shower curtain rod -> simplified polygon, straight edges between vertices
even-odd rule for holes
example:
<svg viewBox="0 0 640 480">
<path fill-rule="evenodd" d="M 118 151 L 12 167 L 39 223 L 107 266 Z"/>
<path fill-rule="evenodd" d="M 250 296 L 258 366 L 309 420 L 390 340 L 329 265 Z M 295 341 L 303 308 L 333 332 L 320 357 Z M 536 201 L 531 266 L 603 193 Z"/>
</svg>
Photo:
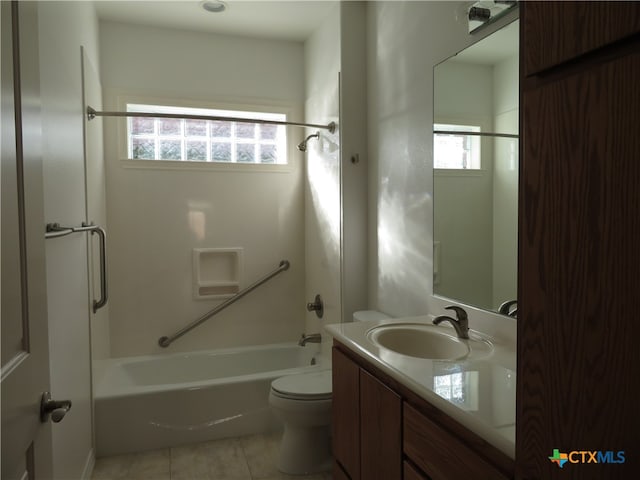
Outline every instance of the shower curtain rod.
<svg viewBox="0 0 640 480">
<path fill-rule="evenodd" d="M 434 130 L 433 132 L 434 134 L 449 135 L 462 135 L 479 136 L 498 137 L 513 138 L 518 139 L 520 135 L 514 134 L 495 133 L 489 132 L 481 132 L 461 131 L 439 130 Z"/>
<path fill-rule="evenodd" d="M 87 110 L 88 120 L 92 120 L 96 117 L 100 116 L 107 117 L 136 117 L 181 119 L 192 120 L 210 120 L 236 122 L 245 123 L 264 124 L 283 125 L 326 129 L 331 133 L 335 133 L 336 125 L 333 121 L 326 125 L 281 121 L 271 120 L 238 118 L 234 117 L 200 115 L 159 113 L 135 112 L 97 111 L 88 105 Z"/>
</svg>

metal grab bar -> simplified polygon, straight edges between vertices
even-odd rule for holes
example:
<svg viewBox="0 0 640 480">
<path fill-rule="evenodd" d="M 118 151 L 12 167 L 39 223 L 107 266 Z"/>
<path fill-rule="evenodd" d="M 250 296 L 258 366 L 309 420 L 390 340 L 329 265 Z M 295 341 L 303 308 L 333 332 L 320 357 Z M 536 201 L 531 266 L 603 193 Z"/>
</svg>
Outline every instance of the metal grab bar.
<svg viewBox="0 0 640 480">
<path fill-rule="evenodd" d="M 100 300 L 93 300 L 93 313 L 96 313 L 98 309 L 106 305 L 108 299 L 107 284 L 106 248 L 106 232 L 100 227 L 96 227 L 91 230 L 91 234 L 98 234 L 100 243 Z"/>
<path fill-rule="evenodd" d="M 327 125 L 296 122 L 258 119 L 252 119 L 222 116 L 186 114 L 159 113 L 155 112 L 135 112 L 101 111 L 97 111 L 88 105 L 87 110 L 87 116 L 88 120 L 92 120 L 96 117 L 100 116 L 109 117 L 129 117 L 183 119 L 188 120 L 208 120 L 245 123 L 278 125 L 304 127 L 310 127 L 326 129 L 331 133 L 334 133 L 336 129 L 336 123 L 332 121 Z"/>
<path fill-rule="evenodd" d="M 57 223 L 50 223 L 46 225 L 45 239 L 62 237 L 73 233 L 82 232 L 89 232 L 98 235 L 100 240 L 100 300 L 93 300 L 92 307 L 94 314 L 100 308 L 106 305 L 108 299 L 107 282 L 106 247 L 106 232 L 101 227 L 83 222 L 80 227 L 64 227 Z"/>
<path fill-rule="evenodd" d="M 158 343 L 161 347 L 166 348 L 174 341 L 182 336 L 208 319 L 220 312 L 272 278 L 284 271 L 289 269 L 290 265 L 289 260 L 282 260 L 277 269 L 255 282 L 239 292 L 199 318 L 183 328 L 171 336 L 163 336 L 159 338 Z"/>
</svg>

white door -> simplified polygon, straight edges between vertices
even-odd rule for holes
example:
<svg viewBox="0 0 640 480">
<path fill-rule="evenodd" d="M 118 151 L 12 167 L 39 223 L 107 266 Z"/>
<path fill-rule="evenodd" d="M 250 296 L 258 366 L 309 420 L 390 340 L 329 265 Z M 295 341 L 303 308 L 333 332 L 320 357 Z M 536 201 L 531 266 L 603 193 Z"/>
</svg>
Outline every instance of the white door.
<svg viewBox="0 0 640 480">
<path fill-rule="evenodd" d="M 41 159 L 41 125 L 39 107 L 38 33 L 37 2 L 15 2 L 2 1 L 0 14 L 1 26 L 1 137 L 1 281 L 0 285 L 1 307 L 1 365 L 0 374 L 2 429 L 1 436 L 1 476 L 2 480 L 21 479 L 50 478 L 52 461 L 51 430 L 50 422 L 41 422 L 41 401 L 43 394 L 49 387 L 49 375 L 45 263 L 42 164 Z"/>
</svg>

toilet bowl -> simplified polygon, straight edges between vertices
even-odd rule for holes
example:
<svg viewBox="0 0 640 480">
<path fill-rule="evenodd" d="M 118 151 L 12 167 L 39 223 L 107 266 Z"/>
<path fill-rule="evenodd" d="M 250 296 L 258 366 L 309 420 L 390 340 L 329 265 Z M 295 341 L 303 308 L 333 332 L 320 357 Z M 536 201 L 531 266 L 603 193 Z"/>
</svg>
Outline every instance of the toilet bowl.
<svg viewBox="0 0 640 480">
<path fill-rule="evenodd" d="M 332 386 L 331 381 L 331 369 L 322 371 L 282 377 L 272 381 L 269 399 L 270 405 L 276 415 L 284 424 L 284 431 L 280 447 L 277 467 L 281 472 L 289 474 L 309 474 L 329 470 L 332 464 L 330 441 L 331 403 Z"/>
<path fill-rule="evenodd" d="M 322 371 L 281 377 L 272 382 L 269 398 L 270 405 L 276 415 L 284 424 L 284 431 L 279 453 L 278 470 L 288 474 L 309 474 L 330 470 L 332 465 L 330 438 L 332 384 L 331 369 Z M 353 321 L 383 320 L 391 317 L 380 312 L 368 310 L 354 312 Z"/>
</svg>

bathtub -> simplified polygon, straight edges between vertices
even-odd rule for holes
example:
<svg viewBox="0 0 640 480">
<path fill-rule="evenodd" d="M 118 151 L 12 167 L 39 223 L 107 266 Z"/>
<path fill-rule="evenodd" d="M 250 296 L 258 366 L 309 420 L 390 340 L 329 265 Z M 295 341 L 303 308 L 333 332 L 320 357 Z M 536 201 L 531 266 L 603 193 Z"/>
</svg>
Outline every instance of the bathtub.
<svg viewBox="0 0 640 480">
<path fill-rule="evenodd" d="M 318 345 L 301 347 L 294 343 L 161 355 L 116 358 L 96 361 L 94 371 L 96 380 L 94 388 L 95 410 L 96 454 L 100 456 L 137 452 L 217 439 L 266 432 L 282 428 L 269 408 L 268 399 L 271 381 L 281 376 L 330 368 L 321 361 L 316 364 L 315 359 L 319 354 Z"/>
</svg>

